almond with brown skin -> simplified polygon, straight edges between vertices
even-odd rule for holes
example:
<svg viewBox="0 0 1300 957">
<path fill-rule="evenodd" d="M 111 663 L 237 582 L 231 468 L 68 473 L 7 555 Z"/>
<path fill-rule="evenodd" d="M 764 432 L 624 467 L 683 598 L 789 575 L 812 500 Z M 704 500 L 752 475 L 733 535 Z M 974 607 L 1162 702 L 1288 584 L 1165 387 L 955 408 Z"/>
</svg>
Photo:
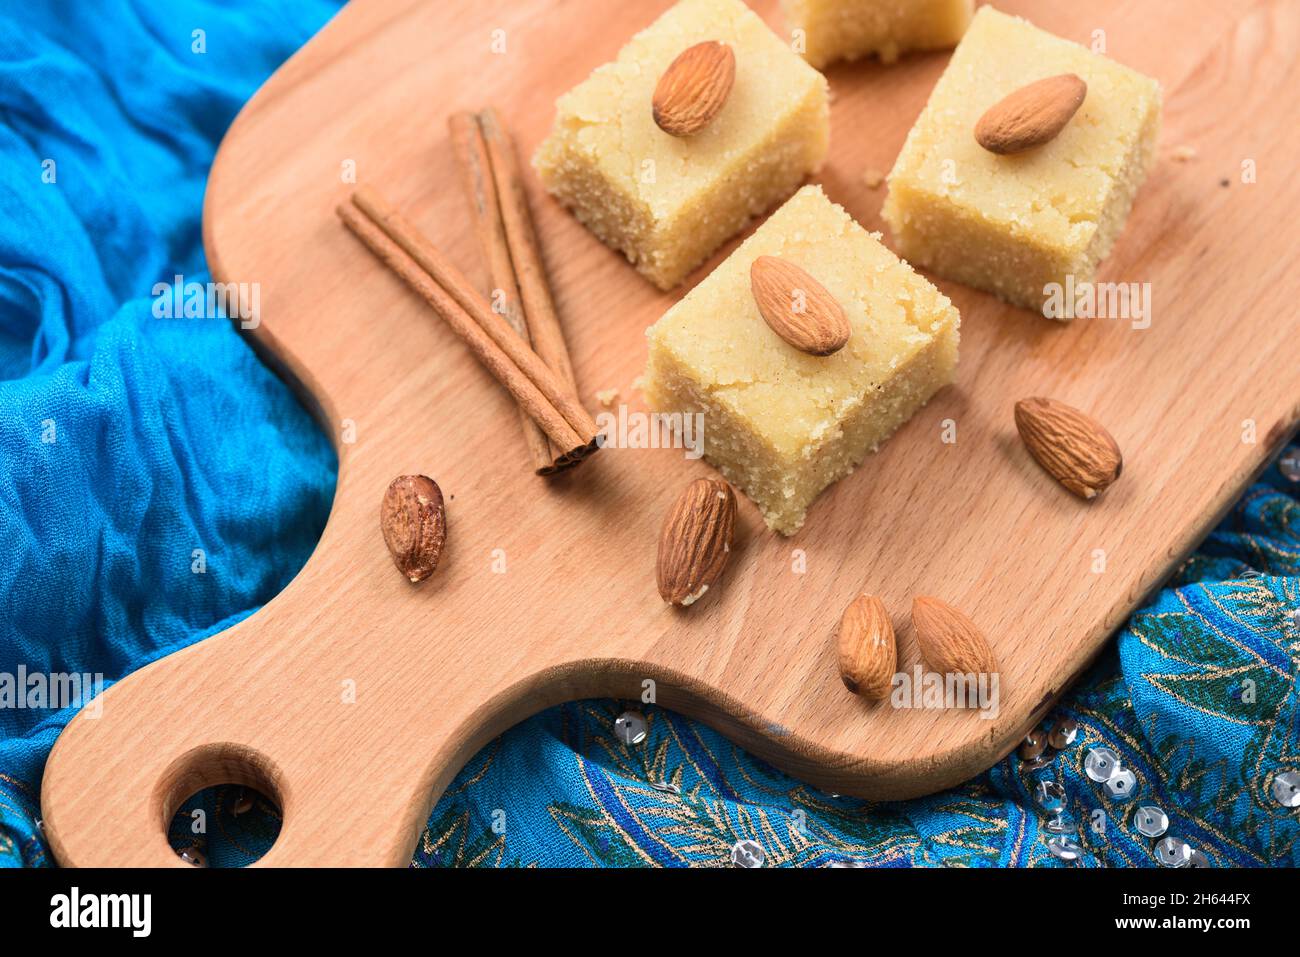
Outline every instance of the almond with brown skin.
<svg viewBox="0 0 1300 957">
<path fill-rule="evenodd" d="M 725 481 L 698 478 L 688 486 L 673 505 L 663 525 L 658 545 L 657 578 L 659 592 L 666 602 L 683 607 L 693 604 L 719 580 L 729 559 L 733 540 L 737 506 L 734 492 Z"/>
<path fill-rule="evenodd" d="M 1073 494 L 1090 500 L 1107 488 L 1120 476 L 1123 464 L 1120 449 L 1110 433 L 1094 419 L 1075 408 L 1050 398 L 1034 397 L 1017 402 L 1014 413 L 1017 429 L 1027 449 L 1043 468 Z"/>
<path fill-rule="evenodd" d="M 918 644 L 925 660 L 934 671 L 944 674 L 992 674 L 998 672 L 996 660 L 984 636 L 971 620 L 955 608 L 936 598 L 925 596 L 914 597 L 912 612 L 913 626 Z"/>
<path fill-rule="evenodd" d="M 652 109 L 655 122 L 664 132 L 677 137 L 691 136 L 705 128 L 723 107 L 731 91 L 735 76 L 735 56 L 730 46 L 717 41 L 707 41 L 688 48 L 671 63 L 658 82 L 652 98 Z"/>
<path fill-rule="evenodd" d="M 1058 135 L 1083 103 L 1087 92 L 1087 84 L 1075 74 L 1062 74 L 1037 81 L 1021 88 L 1004 98 L 983 114 L 975 128 L 975 138 L 982 147 L 996 154 L 1013 154 L 1046 143 Z"/>
<path fill-rule="evenodd" d="M 883 602 L 876 596 L 862 594 L 848 605 L 843 614 L 838 635 L 839 668 L 843 682 L 850 692 L 872 700 L 882 699 L 888 695 L 897 667 L 897 654 L 894 630 Z"/>
<path fill-rule="evenodd" d="M 769 327 L 794 348 L 815 356 L 827 356 L 841 349 L 850 338 L 851 328 L 841 305 L 822 285 L 804 270 L 790 261 L 775 256 L 758 256 L 751 265 L 751 291 L 760 313 Z"/>
<path fill-rule="evenodd" d="M 392 481 L 384 496 L 380 513 L 381 530 L 386 544 L 399 570 L 414 584 L 429 577 L 437 567 L 445 543 L 446 523 L 443 496 L 437 484 L 424 475 L 403 475 Z"/>
</svg>

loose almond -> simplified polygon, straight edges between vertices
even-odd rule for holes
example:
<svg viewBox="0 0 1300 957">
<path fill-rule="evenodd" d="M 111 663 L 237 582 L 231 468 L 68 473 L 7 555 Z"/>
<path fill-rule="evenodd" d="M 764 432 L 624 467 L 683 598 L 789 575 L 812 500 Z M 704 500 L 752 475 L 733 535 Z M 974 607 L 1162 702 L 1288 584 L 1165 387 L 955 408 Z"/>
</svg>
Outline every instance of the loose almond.
<svg viewBox="0 0 1300 957">
<path fill-rule="evenodd" d="M 918 644 L 925 660 L 934 671 L 944 674 L 993 674 L 997 672 L 996 660 L 984 636 L 973 622 L 958 610 L 938 599 L 926 596 L 914 597 L 912 612 L 913 626 Z"/>
<path fill-rule="evenodd" d="M 737 507 L 734 492 L 725 481 L 698 478 L 687 487 L 674 504 L 663 525 L 658 545 L 657 578 L 659 592 L 665 601 L 678 606 L 689 606 L 700 598 L 720 579 L 730 556 Z"/>
<path fill-rule="evenodd" d="M 404 475 L 394 480 L 387 489 L 382 502 L 380 516 L 381 530 L 386 544 L 399 570 L 414 584 L 429 577 L 436 568 L 444 546 L 446 533 L 445 511 L 442 493 L 434 481 L 423 475 Z"/>
<path fill-rule="evenodd" d="M 1075 408 L 1050 398 L 1034 397 L 1017 402 L 1014 413 L 1016 425 L 1025 446 L 1042 467 L 1068 490 L 1084 499 L 1091 499 L 1107 488 L 1120 476 L 1123 464 L 1120 449 L 1110 433 L 1094 419 Z"/>
<path fill-rule="evenodd" d="M 735 56 L 730 46 L 717 41 L 707 41 L 688 48 L 673 61 L 658 82 L 652 98 L 652 109 L 655 122 L 665 132 L 678 137 L 692 136 L 705 128 L 723 107 L 731 91 L 735 76 Z"/>
<path fill-rule="evenodd" d="M 835 353 L 846 344 L 851 334 L 851 328 L 842 307 L 826 289 L 803 269 L 787 260 L 772 256 L 758 256 L 751 265 L 751 291 L 760 313 L 770 328 L 794 348 L 815 356 L 825 356 Z"/>
<path fill-rule="evenodd" d="M 897 666 L 897 656 L 894 630 L 884 605 L 879 597 L 863 594 L 848 605 L 843 614 L 838 635 L 839 668 L 843 682 L 850 692 L 872 700 L 882 699 L 888 695 Z"/>
<path fill-rule="evenodd" d="M 996 154 L 1012 154 L 1046 143 L 1058 135 L 1083 103 L 1087 92 L 1087 84 L 1075 74 L 1062 74 L 1037 81 L 1021 88 L 1004 98 L 983 114 L 975 128 L 975 138 L 982 147 Z"/>
</svg>

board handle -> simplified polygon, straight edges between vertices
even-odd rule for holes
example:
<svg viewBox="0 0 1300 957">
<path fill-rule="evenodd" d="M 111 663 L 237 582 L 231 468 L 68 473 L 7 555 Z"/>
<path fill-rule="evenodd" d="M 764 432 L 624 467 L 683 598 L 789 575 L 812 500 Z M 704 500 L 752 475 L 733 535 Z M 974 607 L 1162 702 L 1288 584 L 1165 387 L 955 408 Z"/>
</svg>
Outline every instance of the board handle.
<svg viewBox="0 0 1300 957">
<path fill-rule="evenodd" d="M 45 768 L 41 796 L 45 833 L 57 862 L 64 866 L 188 866 L 169 845 L 166 832 L 178 808 L 192 794 L 214 784 L 235 783 L 251 786 L 282 803 L 288 789 L 282 773 L 256 743 L 236 736 L 202 734 L 178 721 L 173 708 L 163 708 L 156 725 L 148 721 L 148 702 L 171 702 L 184 693 L 184 685 L 205 645 L 201 644 L 150 664 L 114 685 L 80 710 L 58 738 Z M 220 644 L 222 635 L 208 640 Z"/>
<path fill-rule="evenodd" d="M 481 740 L 468 727 L 479 716 L 439 704 L 455 699 L 436 687 L 417 697 L 400 685 L 403 675 L 364 678 L 353 702 L 347 701 L 339 675 L 364 673 L 363 664 L 347 655 L 385 656 L 379 647 L 323 636 L 296 655 L 275 640 L 285 617 L 297 614 L 285 593 L 258 613 L 226 631 L 151 664 L 113 685 L 78 713 L 57 740 L 46 767 L 41 796 L 44 830 L 56 861 L 63 866 L 189 867 L 168 844 L 167 831 L 178 808 L 199 789 L 230 782 L 255 788 L 280 806 L 284 822 L 274 845 L 255 866 L 406 866 L 434 799 Z"/>
</svg>

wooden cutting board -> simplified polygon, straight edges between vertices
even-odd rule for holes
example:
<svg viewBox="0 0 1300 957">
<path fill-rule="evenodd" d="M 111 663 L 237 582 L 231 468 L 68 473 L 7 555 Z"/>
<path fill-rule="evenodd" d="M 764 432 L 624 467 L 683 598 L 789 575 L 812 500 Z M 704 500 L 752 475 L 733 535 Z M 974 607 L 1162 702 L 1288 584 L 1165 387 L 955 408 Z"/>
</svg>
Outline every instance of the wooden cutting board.
<svg viewBox="0 0 1300 957">
<path fill-rule="evenodd" d="M 1153 323 L 1142 331 L 1119 319 L 1059 324 L 942 280 L 963 318 L 960 376 L 860 469 L 817 501 L 801 534 L 787 540 L 770 533 L 746 501 L 736 555 L 722 588 L 685 613 L 664 606 L 654 588 L 655 537 L 667 506 L 690 478 L 712 472 L 674 450 L 608 450 L 556 481 L 532 476 L 510 401 L 420 300 L 381 268 L 335 220 L 345 163 L 395 202 L 475 279 L 486 283 L 445 130 L 452 110 L 497 104 L 528 154 L 549 130 L 555 101 L 668 4 L 617 0 L 477 0 L 471 3 L 355 0 L 264 86 L 231 127 L 212 171 L 203 221 L 209 263 L 219 280 L 261 283 L 263 321 L 250 340 L 301 391 L 339 447 L 340 471 L 333 511 L 317 551 L 284 593 L 242 624 L 137 672 L 107 692 L 100 717 L 78 716 L 57 742 L 42 787 L 47 834 L 62 864 L 174 864 L 163 830 L 178 803 L 198 788 L 226 780 L 257 785 L 281 803 L 284 828 L 263 864 L 404 865 L 433 802 L 469 755 L 518 720 L 565 699 L 611 695 L 637 700 L 653 680 L 658 703 L 701 719 L 797 777 L 836 792 L 893 799 L 933 792 L 976 774 L 1013 748 L 1138 604 L 1200 540 L 1295 427 L 1300 408 L 1297 245 L 1299 127 L 1284 91 L 1300 87 L 1300 10 L 1294 2 L 1001 2 L 1056 34 L 1088 43 L 1102 29 L 1110 56 L 1160 79 L 1167 97 L 1160 159 L 1101 278 L 1153 283 Z M 883 595 L 898 628 L 903 669 L 918 662 L 907 614 L 913 594 L 935 594 L 963 609 L 987 632 L 1003 667 L 1000 715 L 871 707 L 840 686 L 833 636 L 842 607 L 862 590 Z M 681 293 L 659 294 L 530 183 L 531 198 L 585 401 L 611 387 L 637 412 L 645 330 Z M 834 67 L 832 158 L 818 181 L 866 227 L 879 230 L 883 191 L 863 184 L 864 170 L 887 171 L 948 56 Z M 1028 457 L 1014 433 L 1012 404 L 1045 393 L 1095 413 L 1126 452 L 1123 479 L 1090 506 L 1057 487 Z M 378 533 L 378 505 L 390 479 L 408 471 L 433 475 L 449 500 L 449 547 L 434 579 L 413 588 L 395 570 Z M 956 445 L 940 442 L 942 420 L 957 422 Z M 780 31 L 776 2 L 754 5 Z M 1253 161 L 1258 182 L 1242 183 L 1244 161 Z M 735 243 L 691 277 L 696 283 Z"/>
</svg>

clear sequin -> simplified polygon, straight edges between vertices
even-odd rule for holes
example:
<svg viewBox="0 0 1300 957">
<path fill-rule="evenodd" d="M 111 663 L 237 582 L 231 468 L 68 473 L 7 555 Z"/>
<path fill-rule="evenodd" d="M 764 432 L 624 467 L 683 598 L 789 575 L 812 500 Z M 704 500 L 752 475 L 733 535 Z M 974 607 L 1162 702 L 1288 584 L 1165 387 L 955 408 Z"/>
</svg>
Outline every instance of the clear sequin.
<svg viewBox="0 0 1300 957">
<path fill-rule="evenodd" d="M 1283 476 L 1292 482 L 1300 482 L 1300 452 L 1294 451 L 1290 451 L 1279 460 L 1279 470 Z"/>
<path fill-rule="evenodd" d="M 1062 718 L 1053 723 L 1049 732 L 1048 741 L 1052 748 L 1059 751 L 1067 748 L 1075 742 L 1078 736 L 1078 723 L 1071 718 Z"/>
<path fill-rule="evenodd" d="M 1145 837 L 1154 839 L 1162 836 L 1167 832 L 1169 825 L 1168 815 L 1160 807 L 1152 805 L 1145 805 L 1137 808 L 1134 814 L 1134 826 L 1138 833 Z"/>
<path fill-rule="evenodd" d="M 254 803 L 252 798 L 246 790 L 241 789 L 232 805 L 232 814 L 239 817 L 253 809 Z"/>
<path fill-rule="evenodd" d="M 1085 759 L 1085 772 L 1090 779 L 1099 783 L 1107 781 L 1120 767 L 1120 761 L 1117 753 L 1105 748 L 1092 748 L 1088 753 Z"/>
<path fill-rule="evenodd" d="M 1018 750 L 1018 756 L 1024 761 L 1034 761 L 1044 754 L 1046 747 L 1046 740 L 1042 732 L 1036 730 L 1029 733 L 1023 740 Z"/>
<path fill-rule="evenodd" d="M 1192 868 L 1209 868 L 1213 866 L 1208 856 L 1199 850 L 1193 849 L 1190 854 L 1189 865 Z"/>
<path fill-rule="evenodd" d="M 1058 859 L 1069 861 L 1077 860 L 1082 854 L 1082 847 L 1074 840 L 1067 836 L 1062 835 L 1051 838 L 1047 843 L 1049 851 Z"/>
<path fill-rule="evenodd" d="M 1135 796 L 1138 790 L 1137 779 L 1132 771 L 1120 767 L 1104 782 L 1104 786 L 1111 797 L 1116 800 L 1127 800 Z"/>
<path fill-rule="evenodd" d="M 1046 752 L 1031 760 L 1023 762 L 1022 766 L 1024 770 L 1032 772 L 1040 770 L 1049 766 L 1052 764 L 1052 759 Z"/>
<path fill-rule="evenodd" d="M 1272 784 L 1272 793 L 1275 800 L 1283 806 L 1289 808 L 1300 807 L 1300 772 L 1294 771 L 1288 771 L 1277 774 L 1274 778 Z"/>
<path fill-rule="evenodd" d="M 731 864 L 736 867 L 747 868 L 758 868 L 763 866 L 765 858 L 765 851 L 758 842 L 744 838 L 733 845 L 730 855 Z"/>
<path fill-rule="evenodd" d="M 1077 825 L 1062 813 L 1057 813 L 1045 822 L 1044 827 L 1049 833 L 1058 834 L 1077 834 Z"/>
<path fill-rule="evenodd" d="M 636 745 L 642 743 L 647 735 L 647 724 L 643 715 L 635 711 L 627 711 L 619 715 L 614 724 L 614 729 L 618 739 L 626 745 Z"/>
<path fill-rule="evenodd" d="M 676 785 L 669 782 L 661 782 L 652 782 L 651 787 L 658 792 L 676 795 L 680 795 L 680 790 Z"/>
<path fill-rule="evenodd" d="M 1192 856 L 1192 848 L 1179 838 L 1169 836 L 1163 838 L 1155 845 L 1154 852 L 1157 861 L 1162 867 L 1179 868 L 1188 866 Z"/>
<path fill-rule="evenodd" d="M 1053 813 L 1063 810 L 1066 803 L 1066 793 L 1061 785 L 1055 781 L 1049 779 L 1038 782 L 1035 791 L 1035 798 L 1039 806 L 1044 810 Z"/>
<path fill-rule="evenodd" d="M 195 867 L 204 868 L 208 866 L 206 855 L 197 847 L 192 846 L 182 849 L 178 854 L 181 860 Z"/>
</svg>

